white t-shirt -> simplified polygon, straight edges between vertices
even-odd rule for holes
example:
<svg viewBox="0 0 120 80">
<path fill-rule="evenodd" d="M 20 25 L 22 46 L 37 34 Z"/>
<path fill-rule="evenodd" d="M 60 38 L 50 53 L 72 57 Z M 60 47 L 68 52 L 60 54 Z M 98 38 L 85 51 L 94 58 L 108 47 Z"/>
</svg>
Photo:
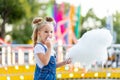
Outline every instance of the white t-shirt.
<svg viewBox="0 0 120 80">
<path fill-rule="evenodd" d="M 41 69 L 44 65 L 38 57 L 37 53 L 38 54 L 45 54 L 46 52 L 45 53 L 45 48 L 43 48 L 46 47 L 46 49 L 48 48 L 44 45 L 44 47 L 43 46 L 43 45 L 39 44 L 35 44 L 37 45 L 34 47 L 34 57 L 37 65 L 38 65 Z M 51 55 L 52 56 L 56 55 L 55 54 L 55 51 L 53 49 Z"/>
</svg>

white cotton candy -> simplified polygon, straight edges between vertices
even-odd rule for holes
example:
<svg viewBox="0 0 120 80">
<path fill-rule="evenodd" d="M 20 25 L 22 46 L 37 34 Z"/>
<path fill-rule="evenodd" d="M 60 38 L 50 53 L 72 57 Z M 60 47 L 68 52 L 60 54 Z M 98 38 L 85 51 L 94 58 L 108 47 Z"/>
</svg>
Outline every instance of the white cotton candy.
<svg viewBox="0 0 120 80">
<path fill-rule="evenodd" d="M 52 41 L 56 40 L 55 39 L 55 37 L 48 37 L 47 40 Z"/>
<path fill-rule="evenodd" d="M 88 67 L 95 61 L 99 61 L 103 62 L 107 60 L 107 47 L 109 47 L 112 43 L 112 36 L 109 30 L 105 29 L 96 29 L 88 31 L 78 40 L 77 44 L 76 44 L 69 49 L 66 55 L 66 58 L 71 58 L 73 63 L 78 62 L 80 62 L 81 65 L 86 65 L 84 66 Z"/>
</svg>

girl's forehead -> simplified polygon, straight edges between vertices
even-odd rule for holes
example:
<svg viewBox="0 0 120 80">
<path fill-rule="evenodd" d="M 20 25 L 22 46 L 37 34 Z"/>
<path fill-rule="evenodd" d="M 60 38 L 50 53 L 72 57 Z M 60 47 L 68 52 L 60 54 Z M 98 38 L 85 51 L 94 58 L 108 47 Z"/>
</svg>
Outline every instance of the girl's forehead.
<svg viewBox="0 0 120 80">
<path fill-rule="evenodd" d="M 47 24 L 42 26 L 44 27 L 41 29 L 54 29 L 53 25 Z"/>
</svg>

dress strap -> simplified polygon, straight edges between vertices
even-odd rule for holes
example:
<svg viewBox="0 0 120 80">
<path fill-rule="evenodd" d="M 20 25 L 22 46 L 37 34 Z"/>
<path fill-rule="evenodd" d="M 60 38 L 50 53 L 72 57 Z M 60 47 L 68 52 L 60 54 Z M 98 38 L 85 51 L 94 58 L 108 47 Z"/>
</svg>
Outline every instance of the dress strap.
<svg viewBox="0 0 120 80">
<path fill-rule="evenodd" d="M 41 43 L 36 43 L 42 45 L 45 50 L 46 53 L 47 49 L 42 43 Z"/>
</svg>

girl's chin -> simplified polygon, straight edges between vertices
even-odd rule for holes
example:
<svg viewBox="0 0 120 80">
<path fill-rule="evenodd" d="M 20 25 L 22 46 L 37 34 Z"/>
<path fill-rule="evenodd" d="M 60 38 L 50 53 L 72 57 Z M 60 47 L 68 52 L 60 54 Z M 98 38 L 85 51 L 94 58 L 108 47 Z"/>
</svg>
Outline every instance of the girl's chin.
<svg viewBox="0 0 120 80">
<path fill-rule="evenodd" d="M 46 40 L 40 42 L 45 43 Z"/>
</svg>

